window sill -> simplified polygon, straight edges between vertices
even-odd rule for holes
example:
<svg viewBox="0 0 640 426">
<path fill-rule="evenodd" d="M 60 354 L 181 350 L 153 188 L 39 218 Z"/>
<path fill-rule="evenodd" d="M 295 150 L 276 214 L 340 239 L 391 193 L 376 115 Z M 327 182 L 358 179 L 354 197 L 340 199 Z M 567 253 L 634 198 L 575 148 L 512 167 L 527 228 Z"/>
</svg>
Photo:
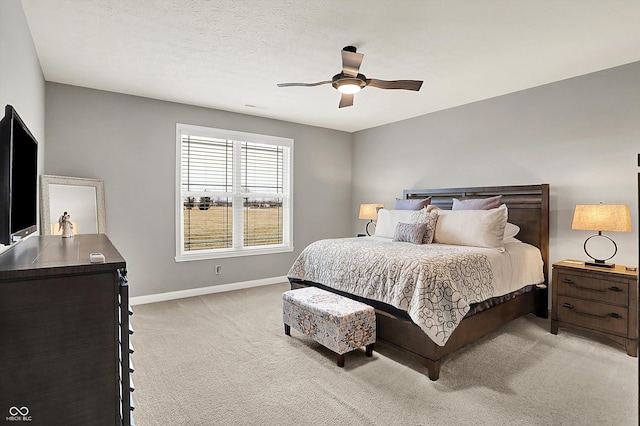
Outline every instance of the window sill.
<svg viewBox="0 0 640 426">
<path fill-rule="evenodd" d="M 258 255 L 274 254 L 291 252 L 295 249 L 289 246 L 285 247 L 279 246 L 280 247 L 232 249 L 223 249 L 214 251 L 190 252 L 185 253 L 175 256 L 175 262 L 181 262 L 203 260 L 217 259 L 221 258 L 240 257 Z"/>
</svg>

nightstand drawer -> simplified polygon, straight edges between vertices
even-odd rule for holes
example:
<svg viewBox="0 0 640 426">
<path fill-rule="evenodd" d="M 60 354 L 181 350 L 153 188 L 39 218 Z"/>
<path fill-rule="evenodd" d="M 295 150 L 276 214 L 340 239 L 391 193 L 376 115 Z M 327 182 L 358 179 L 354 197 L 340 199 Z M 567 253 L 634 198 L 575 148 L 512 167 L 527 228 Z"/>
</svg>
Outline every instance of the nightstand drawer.
<svg viewBox="0 0 640 426">
<path fill-rule="evenodd" d="M 628 310 L 617 306 L 594 302 L 563 296 L 558 296 L 557 316 L 559 321 L 570 323 L 581 327 L 613 333 L 620 335 L 627 335 L 628 327 Z"/>
<path fill-rule="evenodd" d="M 560 272 L 558 275 L 557 285 L 559 294 L 577 297 L 591 300 L 599 302 L 605 302 L 627 307 L 628 305 L 628 285 L 626 281 L 620 281 L 606 280 L 574 274 L 568 274 Z"/>
</svg>

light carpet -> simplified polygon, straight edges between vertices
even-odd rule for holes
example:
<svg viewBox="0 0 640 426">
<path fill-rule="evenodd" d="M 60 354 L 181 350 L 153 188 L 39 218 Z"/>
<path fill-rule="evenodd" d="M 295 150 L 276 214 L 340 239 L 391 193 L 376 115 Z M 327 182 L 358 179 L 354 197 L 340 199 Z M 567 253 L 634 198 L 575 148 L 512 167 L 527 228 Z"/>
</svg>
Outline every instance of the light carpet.
<svg viewBox="0 0 640 426">
<path fill-rule="evenodd" d="M 281 294 L 290 288 L 285 283 L 269 286 L 136 306 L 132 320 L 135 331 L 132 340 L 136 351 L 132 356 L 135 367 L 134 417 L 137 425 L 445 425 L 462 424 L 491 425 L 638 425 L 638 360 L 628 356 L 622 347 L 603 338 L 562 328 L 557 336 L 550 334 L 547 320 L 527 315 L 443 359 L 439 381 L 431 382 L 426 375 L 426 369 L 411 357 L 378 341 L 372 358 L 366 358 L 363 349 L 347 354 L 344 368 L 337 368 L 334 354 L 293 329 L 291 337 L 285 335 L 282 322 Z"/>
</svg>

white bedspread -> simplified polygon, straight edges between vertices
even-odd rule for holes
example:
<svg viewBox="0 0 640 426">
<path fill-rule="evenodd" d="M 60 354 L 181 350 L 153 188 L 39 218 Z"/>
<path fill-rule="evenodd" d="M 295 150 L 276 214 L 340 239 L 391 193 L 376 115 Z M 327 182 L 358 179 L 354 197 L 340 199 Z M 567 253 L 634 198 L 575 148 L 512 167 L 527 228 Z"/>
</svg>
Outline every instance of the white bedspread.
<svg viewBox="0 0 640 426">
<path fill-rule="evenodd" d="M 493 249 L 436 244 L 417 245 L 403 242 L 392 242 L 389 238 L 361 237 L 321 240 L 313 243 L 304 249 L 289 271 L 288 277 L 319 283 L 335 289 L 389 304 L 408 313 L 414 322 L 438 345 L 444 345 L 469 309 L 469 305 L 514 291 L 528 285 L 544 282 L 541 253 L 536 247 L 520 242 L 506 243 L 504 252 Z"/>
</svg>

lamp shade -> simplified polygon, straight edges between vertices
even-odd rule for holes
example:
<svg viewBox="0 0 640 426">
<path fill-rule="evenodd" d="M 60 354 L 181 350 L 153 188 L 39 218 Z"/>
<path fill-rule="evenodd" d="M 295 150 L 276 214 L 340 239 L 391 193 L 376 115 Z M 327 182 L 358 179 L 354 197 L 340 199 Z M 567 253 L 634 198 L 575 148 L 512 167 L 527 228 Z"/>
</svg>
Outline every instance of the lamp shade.
<svg viewBox="0 0 640 426">
<path fill-rule="evenodd" d="M 360 204 L 359 215 L 359 219 L 377 220 L 377 213 L 379 209 L 385 206 L 382 204 Z"/>
<path fill-rule="evenodd" d="M 597 204 L 595 205 L 576 205 L 571 228 L 575 230 L 604 231 L 630 232 L 632 230 L 631 225 L 630 211 L 628 205 L 615 205 Z"/>
</svg>

